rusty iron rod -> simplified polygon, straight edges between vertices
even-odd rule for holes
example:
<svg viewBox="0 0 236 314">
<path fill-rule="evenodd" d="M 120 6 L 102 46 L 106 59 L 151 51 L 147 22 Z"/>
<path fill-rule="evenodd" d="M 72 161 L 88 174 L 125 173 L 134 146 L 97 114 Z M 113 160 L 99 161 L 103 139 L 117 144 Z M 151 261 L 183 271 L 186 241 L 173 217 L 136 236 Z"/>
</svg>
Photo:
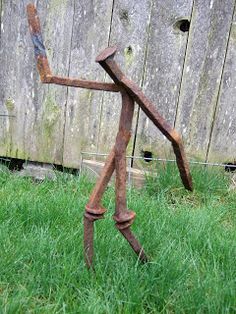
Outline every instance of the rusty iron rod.
<svg viewBox="0 0 236 314">
<path fill-rule="evenodd" d="M 99 219 L 103 219 L 106 209 L 101 206 L 100 203 L 104 192 L 106 188 L 115 169 L 115 149 L 113 148 L 107 159 L 107 160 L 100 176 L 90 197 L 88 204 L 86 205 L 84 217 L 84 249 L 85 261 L 88 268 L 93 268 L 93 245 L 94 221 Z"/>
<path fill-rule="evenodd" d="M 116 203 L 115 214 L 113 217 L 116 223 L 117 230 L 119 230 L 129 243 L 142 262 L 146 262 L 148 259 L 142 247 L 137 240 L 131 231 L 130 227 L 133 222 L 135 218 L 135 212 L 127 209 L 126 192 L 126 149 L 130 139 L 131 135 L 132 122 L 134 111 L 134 102 L 133 98 L 129 96 L 126 92 L 122 92 L 122 108 L 120 118 L 119 130 L 116 138 L 115 149 L 115 157 L 116 179 L 115 191 L 116 195 Z"/>
<path fill-rule="evenodd" d="M 89 89 L 106 91 L 115 92 L 119 92 L 120 90 L 119 86 L 118 86 L 113 83 L 107 83 L 94 81 L 88 80 L 79 79 L 63 77 L 56 76 L 52 76 L 48 82 L 48 84 L 52 84 L 53 83 L 59 85 L 67 86 L 72 87 L 76 87 Z"/>
</svg>

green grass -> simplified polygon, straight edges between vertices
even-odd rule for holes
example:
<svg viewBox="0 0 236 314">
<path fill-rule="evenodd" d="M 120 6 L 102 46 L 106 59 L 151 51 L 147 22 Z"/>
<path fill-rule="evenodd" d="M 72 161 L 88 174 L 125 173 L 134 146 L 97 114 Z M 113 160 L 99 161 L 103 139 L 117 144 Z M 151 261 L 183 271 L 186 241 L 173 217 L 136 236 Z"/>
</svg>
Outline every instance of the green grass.
<svg viewBox="0 0 236 314">
<path fill-rule="evenodd" d="M 195 189 L 193 193 L 184 190 L 175 169 L 171 166 L 164 168 L 158 166 L 156 170 L 157 175 L 147 178 L 147 187 L 142 190 L 128 190 L 128 206 L 137 212 L 137 218 L 132 228 L 150 257 L 150 263 L 141 265 L 127 243 L 114 227 L 112 216 L 114 209 L 114 188 L 107 188 L 103 203 L 108 210 L 105 220 L 96 222 L 95 249 L 96 255 L 95 259 L 96 275 L 87 271 L 84 264 L 82 243 L 83 239 L 82 217 L 84 209 L 93 185 L 86 177 L 72 177 L 60 174 L 55 182 L 46 181 L 38 185 L 29 179 L 20 177 L 16 174 L 11 174 L 4 168 L 0 168 L 0 198 L 0 313 L 161 313 L 236 313 L 236 193 L 229 190 L 229 176 L 219 169 L 212 170 L 196 167 L 192 169 Z"/>
</svg>

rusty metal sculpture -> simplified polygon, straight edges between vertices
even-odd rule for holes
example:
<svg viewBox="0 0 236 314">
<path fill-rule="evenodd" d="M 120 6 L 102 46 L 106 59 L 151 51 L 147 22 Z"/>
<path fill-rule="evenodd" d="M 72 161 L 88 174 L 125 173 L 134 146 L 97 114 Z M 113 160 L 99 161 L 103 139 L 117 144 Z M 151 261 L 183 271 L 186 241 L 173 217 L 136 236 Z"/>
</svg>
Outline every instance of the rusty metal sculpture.
<svg viewBox="0 0 236 314">
<path fill-rule="evenodd" d="M 132 121 L 134 110 L 134 102 L 136 102 L 155 125 L 167 138 L 172 144 L 180 174 L 183 183 L 186 189 L 192 191 L 192 181 L 188 162 L 185 155 L 182 141 L 180 136 L 163 118 L 158 112 L 153 104 L 143 93 L 136 84 L 129 80 L 122 72 L 114 60 L 114 56 L 116 52 L 116 47 L 110 47 L 105 50 L 95 59 L 111 77 L 114 83 L 108 83 L 68 78 L 60 77 L 52 75 L 47 58 L 45 47 L 43 43 L 40 26 L 40 23 L 35 6 L 30 3 L 27 7 L 28 18 L 31 35 L 34 46 L 37 65 L 42 83 L 52 84 L 52 83 L 61 85 L 121 93 L 122 101 L 122 106 L 119 125 L 119 128 L 114 147 L 108 157 L 101 175 L 96 184 L 85 210 L 84 219 L 84 244 L 85 260 L 88 268 L 93 267 L 93 245 L 94 223 L 97 219 L 102 219 L 106 210 L 101 204 L 101 200 L 107 185 L 114 171 L 116 171 L 116 179 L 115 186 L 116 200 L 114 220 L 117 228 L 127 240 L 141 261 L 146 262 L 148 259 L 142 247 L 133 234 L 130 228 L 135 218 L 135 212 L 127 209 L 126 194 L 126 150 L 131 134 Z"/>
</svg>

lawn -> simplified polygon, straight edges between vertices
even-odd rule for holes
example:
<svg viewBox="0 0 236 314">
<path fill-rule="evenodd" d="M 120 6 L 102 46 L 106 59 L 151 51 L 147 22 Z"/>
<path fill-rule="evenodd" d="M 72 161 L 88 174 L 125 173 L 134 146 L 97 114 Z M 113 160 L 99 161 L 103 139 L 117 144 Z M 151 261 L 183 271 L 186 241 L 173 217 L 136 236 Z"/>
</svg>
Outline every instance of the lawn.
<svg viewBox="0 0 236 314">
<path fill-rule="evenodd" d="M 56 181 L 47 181 L 37 183 L 28 178 L 22 178 L 16 173 L 12 174 L 2 166 L 0 170 L 0 246 L 0 313 L 163 313 L 236 313 L 236 193 L 229 189 L 230 176 L 221 169 L 207 169 L 196 166 L 192 169 L 195 189 L 193 193 L 187 191 L 182 187 L 178 174 L 173 166 L 163 167 L 157 165 L 156 175 L 147 178 L 147 186 L 141 190 L 129 189 L 128 194 L 128 206 L 137 212 L 137 217 L 132 228 L 150 257 L 150 262 L 144 265 L 140 264 L 130 247 L 114 227 L 112 216 L 114 209 L 114 187 L 108 187 L 103 202 L 108 211 L 104 220 L 96 222 L 95 237 L 95 258 L 96 274 L 86 271 L 83 258 L 83 228 L 82 223 L 84 207 L 94 184 L 85 176 L 78 177 L 58 173 Z"/>
</svg>

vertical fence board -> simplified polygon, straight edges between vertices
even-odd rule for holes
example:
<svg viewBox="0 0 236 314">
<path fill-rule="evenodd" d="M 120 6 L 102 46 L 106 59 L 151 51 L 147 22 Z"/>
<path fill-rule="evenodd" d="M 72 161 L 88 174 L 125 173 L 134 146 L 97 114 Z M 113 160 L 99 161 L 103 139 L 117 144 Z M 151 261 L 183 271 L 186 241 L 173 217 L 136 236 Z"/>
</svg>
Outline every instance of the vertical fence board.
<svg viewBox="0 0 236 314">
<path fill-rule="evenodd" d="M 143 89 L 145 93 L 153 102 L 157 109 L 170 124 L 174 124 L 175 115 L 181 80 L 188 35 L 188 32 L 182 32 L 177 25 L 179 20 L 186 19 L 190 20 L 192 9 L 192 1 L 186 0 L 179 1 L 163 0 L 157 0 L 154 5 L 152 15 L 151 22 L 150 43 L 148 49 L 146 71 Z M 140 113 L 137 138 L 135 150 L 135 155 L 141 156 L 142 151 L 151 151 L 154 157 L 165 157 L 170 154 L 170 146 L 168 142 L 165 138 L 141 110 Z"/>
<path fill-rule="evenodd" d="M 1 39 L 2 35 L 2 27 L 3 29 L 2 22 L 3 11 L 2 4 L 2 0 L 0 0 L 0 65 L 4 64 L 3 63 L 3 61 L 2 56 L 3 58 L 2 41 Z M 5 136 L 6 138 L 5 132 L 6 126 L 6 122 L 4 117 L 0 117 L 0 143 L 4 142 Z M 0 114 L 4 115 L 5 113 L 5 108 L 3 107 L 2 96 L 2 89 L 0 86 Z M 0 145 L 0 156 L 5 156 L 6 154 L 6 149 L 5 145 Z M 4 79 L 3 75 L 3 71 L 1 68 L 0 73 L 0 81 L 1 83 Z"/>
<path fill-rule="evenodd" d="M 75 10 L 73 32 L 71 50 L 70 71 L 69 73 L 70 77 L 77 77 L 101 81 L 104 80 L 104 71 L 95 61 L 96 56 L 100 53 L 100 51 L 107 47 L 112 9 L 112 0 L 106 1 L 100 1 L 84 0 L 82 1 L 75 1 Z M 78 167 L 80 160 L 80 153 L 82 149 L 85 150 L 94 151 L 96 146 L 97 140 L 100 117 L 100 113 L 102 97 L 102 92 L 98 91 L 93 91 L 71 88 L 69 88 L 68 100 L 67 102 L 64 147 L 64 151 L 63 164 L 69 167 Z"/>
<path fill-rule="evenodd" d="M 7 135 L 1 138 L 1 146 L 5 148 L 7 156 L 47 162 L 62 163 L 63 137 L 64 113 L 66 90 L 60 87 L 56 87 L 43 85 L 39 82 L 39 76 L 36 70 L 36 64 L 34 58 L 34 52 L 29 33 L 26 12 L 26 6 L 30 1 L 4 1 L 3 8 L 4 11 L 2 23 L 5 30 L 2 35 L 2 47 L 3 73 L 4 79 L 1 83 L 1 95 L 0 99 L 5 112 L 17 116 L 13 118 L 6 119 L 5 132 Z M 68 39 L 71 33 L 71 26 L 67 23 L 62 21 L 70 20 L 71 16 L 71 9 L 70 1 L 63 1 L 49 0 L 47 1 L 38 1 L 38 11 L 41 21 L 44 40 L 47 47 L 48 56 L 52 67 L 58 74 L 65 75 L 68 66 L 69 52 L 67 45 Z"/>
<path fill-rule="evenodd" d="M 40 159 L 45 160 L 46 157 L 52 162 L 61 164 L 63 159 L 63 147 L 65 106 L 67 95 L 67 90 L 65 87 L 55 86 L 42 86 L 39 87 L 44 89 L 44 93 L 41 99 L 41 107 L 38 113 L 34 116 L 35 120 L 33 128 L 35 136 L 32 141 L 31 145 L 37 144 L 31 155 L 35 154 L 34 159 L 40 156 Z M 49 62 L 54 73 L 58 75 L 65 76 L 67 75 L 69 66 L 70 48 L 72 33 L 72 22 L 67 22 L 72 20 L 74 12 L 73 2 L 70 0 L 53 0 L 43 1 L 39 0 L 38 5 L 39 15 L 45 18 L 42 27 L 42 29 L 47 50 Z M 29 129 L 27 129 L 27 133 L 30 134 L 30 125 L 28 122 Z M 30 151 L 30 146 L 27 150 Z"/>
<path fill-rule="evenodd" d="M 1 62 L 0 95 L 0 101 L 1 113 L 13 116 L 13 117 L 1 119 L 1 127 L 2 129 L 0 142 L 1 154 L 12 157 L 27 158 L 27 157 L 24 147 L 24 139 L 25 135 L 24 130 L 25 123 L 28 112 L 28 100 L 31 95 L 32 87 L 33 83 L 30 76 L 32 67 L 28 66 L 32 63 L 33 58 L 31 53 L 28 48 L 30 44 L 30 40 L 28 40 L 27 21 L 25 11 L 25 6 L 23 1 L 9 1 L 3 0 L 2 5 L 1 32 Z"/>
<path fill-rule="evenodd" d="M 214 111 L 216 105 L 222 71 L 226 50 L 233 11 L 234 4 L 234 0 L 220 1 L 222 0 L 196 0 L 194 7 L 192 21 L 191 32 L 189 36 L 189 41 L 183 79 L 177 116 L 176 125 L 183 135 L 188 152 L 193 157 L 205 160 L 207 149 L 209 139 Z"/>
<path fill-rule="evenodd" d="M 231 28 L 230 38 L 226 58 L 222 79 L 217 111 L 216 113 L 210 146 L 208 160 L 213 161 L 231 161 L 236 160 L 236 91 L 236 13 L 234 13 L 234 19 Z"/>
<path fill-rule="evenodd" d="M 152 4 L 152 0 L 136 1 L 115 0 L 112 21 L 111 35 L 109 45 L 111 46 L 115 44 L 119 47 L 115 58 L 124 73 L 138 84 L 141 86 L 143 71 L 146 47 L 148 39 L 150 17 Z M 102 111 L 98 144 L 98 151 L 103 152 L 108 152 L 114 144 L 117 130 L 118 130 L 119 118 L 121 107 L 121 99 L 120 95 L 109 94 L 105 93 L 104 95 Z M 128 154 L 132 153 L 132 147 L 133 143 L 132 138 L 127 149 Z M 133 128 L 135 128 L 135 117 L 133 123 Z"/>
</svg>

